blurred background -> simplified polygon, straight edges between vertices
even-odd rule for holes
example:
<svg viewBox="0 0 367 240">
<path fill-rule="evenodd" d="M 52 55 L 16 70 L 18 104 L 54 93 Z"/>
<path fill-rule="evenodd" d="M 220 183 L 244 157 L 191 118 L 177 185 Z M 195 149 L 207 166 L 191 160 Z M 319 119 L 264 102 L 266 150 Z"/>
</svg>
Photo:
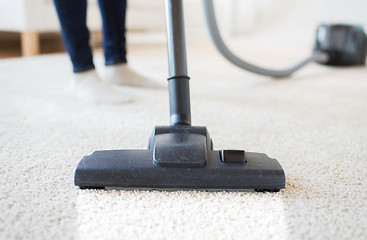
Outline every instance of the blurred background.
<svg viewBox="0 0 367 240">
<path fill-rule="evenodd" d="M 367 26 L 367 0 L 215 0 L 216 11 L 221 31 L 225 38 L 245 38 L 249 41 L 263 42 L 278 44 L 304 44 L 312 46 L 316 28 L 319 23 L 347 23 Z M 60 52 L 64 51 L 55 10 L 52 0 L 0 0 L 0 58 L 6 58 L 36 55 L 40 54 Z M 165 41 L 164 0 L 130 0 L 128 4 L 127 23 L 128 35 L 135 36 L 144 35 L 145 41 Z M 184 0 L 187 37 L 206 37 L 206 33 L 201 0 Z M 101 34 L 101 18 L 96 0 L 88 0 L 88 23 L 91 33 L 91 44 L 96 49 L 100 49 L 102 39 Z M 128 37 L 128 44 L 143 38 Z"/>
</svg>

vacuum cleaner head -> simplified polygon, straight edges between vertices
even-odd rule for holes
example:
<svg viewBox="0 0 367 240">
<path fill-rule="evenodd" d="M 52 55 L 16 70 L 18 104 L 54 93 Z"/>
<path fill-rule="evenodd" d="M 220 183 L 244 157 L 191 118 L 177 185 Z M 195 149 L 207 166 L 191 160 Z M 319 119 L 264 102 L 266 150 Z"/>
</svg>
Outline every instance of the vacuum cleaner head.
<svg viewBox="0 0 367 240">
<path fill-rule="evenodd" d="M 285 177 L 284 172 L 277 160 L 270 158 L 264 154 L 247 152 L 240 150 L 213 150 L 212 143 L 206 127 L 180 126 L 156 127 L 150 140 L 148 150 L 121 150 L 97 151 L 81 160 L 75 172 L 75 184 L 81 188 L 101 188 L 110 187 L 114 188 L 155 189 L 164 189 L 177 190 L 182 189 L 205 190 L 238 190 L 253 189 L 259 191 L 278 191 L 285 187 Z"/>
</svg>

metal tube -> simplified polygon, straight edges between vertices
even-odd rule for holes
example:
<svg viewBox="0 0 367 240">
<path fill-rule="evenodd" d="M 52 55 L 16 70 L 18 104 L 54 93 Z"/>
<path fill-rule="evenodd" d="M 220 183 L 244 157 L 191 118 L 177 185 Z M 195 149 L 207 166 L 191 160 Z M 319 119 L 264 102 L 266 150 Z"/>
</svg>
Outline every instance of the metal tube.
<svg viewBox="0 0 367 240">
<path fill-rule="evenodd" d="M 170 121 L 171 125 L 191 125 L 190 93 L 189 88 L 189 79 L 187 71 L 186 45 L 185 38 L 183 7 L 182 0 L 166 0 L 166 20 L 167 42 L 168 53 L 169 73 L 169 88 L 170 110 Z"/>
</svg>

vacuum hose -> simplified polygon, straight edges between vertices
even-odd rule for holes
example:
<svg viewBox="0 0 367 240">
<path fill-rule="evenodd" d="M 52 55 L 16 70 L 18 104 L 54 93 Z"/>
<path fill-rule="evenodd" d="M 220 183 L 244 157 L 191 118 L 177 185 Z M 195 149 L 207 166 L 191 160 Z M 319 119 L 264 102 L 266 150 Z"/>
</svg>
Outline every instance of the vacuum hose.
<svg viewBox="0 0 367 240">
<path fill-rule="evenodd" d="M 285 69 L 277 70 L 268 69 L 257 66 L 250 63 L 241 59 L 231 52 L 225 44 L 220 34 L 217 23 L 213 4 L 213 0 L 203 0 L 205 17 L 210 36 L 215 46 L 220 53 L 229 61 L 235 65 L 241 68 L 249 71 L 255 73 L 272 77 L 276 78 L 287 77 L 307 64 L 314 61 L 321 62 L 327 62 L 329 57 L 326 53 L 318 52 L 313 53 L 311 56 L 303 60 L 295 65 Z"/>
</svg>

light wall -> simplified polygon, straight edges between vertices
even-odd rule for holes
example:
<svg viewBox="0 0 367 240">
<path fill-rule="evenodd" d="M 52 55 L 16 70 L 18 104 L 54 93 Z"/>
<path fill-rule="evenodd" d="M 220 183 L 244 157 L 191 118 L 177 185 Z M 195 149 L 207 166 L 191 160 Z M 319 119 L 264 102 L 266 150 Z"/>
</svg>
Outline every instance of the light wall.
<svg viewBox="0 0 367 240">
<path fill-rule="evenodd" d="M 253 37 L 259 39 L 287 42 L 288 41 L 307 42 L 313 39 L 316 26 L 320 23 L 340 23 L 359 24 L 364 25 L 367 29 L 367 0 L 215 0 L 215 5 L 221 31 L 226 36 L 240 36 Z M 188 28 L 196 28 L 196 33 L 201 29 L 205 31 L 203 23 L 201 0 L 186 0 L 186 6 L 185 11 L 187 15 L 191 15 Z"/>
<path fill-rule="evenodd" d="M 257 37 L 261 39 L 271 38 L 275 41 L 302 41 L 306 42 L 313 38 L 315 27 L 321 22 L 341 22 L 361 24 L 367 26 L 367 0 L 215 0 L 215 6 L 221 31 L 224 36 L 236 36 Z M 0 0 L 0 31 L 21 31 L 50 32 L 59 30 L 56 14 L 51 0 Z M 128 16 L 127 23 L 129 31 L 152 31 L 165 33 L 164 0 L 128 0 Z M 187 34 L 206 34 L 203 12 L 202 0 L 183 0 Z M 88 22 L 92 30 L 100 29 L 101 22 L 96 0 L 88 0 L 89 5 Z"/>
</svg>

